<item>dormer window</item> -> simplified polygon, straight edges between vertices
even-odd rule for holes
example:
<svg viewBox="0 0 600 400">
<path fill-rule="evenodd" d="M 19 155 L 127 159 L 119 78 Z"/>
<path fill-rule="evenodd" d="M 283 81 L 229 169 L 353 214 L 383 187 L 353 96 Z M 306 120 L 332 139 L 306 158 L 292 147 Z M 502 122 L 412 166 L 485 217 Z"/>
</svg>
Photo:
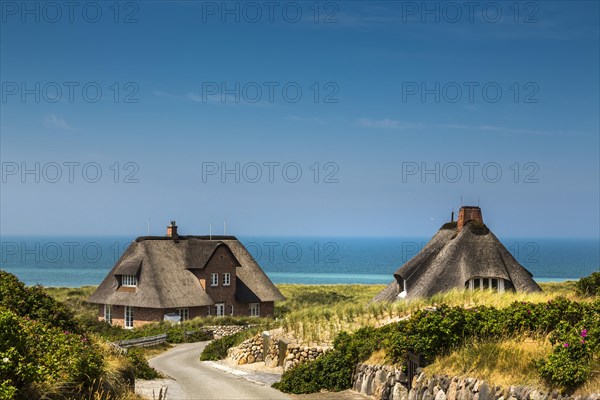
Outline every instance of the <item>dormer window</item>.
<svg viewBox="0 0 600 400">
<path fill-rule="evenodd" d="M 473 290 L 486 289 L 491 289 L 499 292 L 503 292 L 510 287 L 510 283 L 507 282 L 503 279 L 499 278 L 477 277 L 478 278 L 473 278 L 465 282 L 465 289 Z"/>
<path fill-rule="evenodd" d="M 137 277 L 134 275 L 122 275 L 121 280 L 121 285 L 124 287 L 136 287 L 137 285 Z"/>
</svg>

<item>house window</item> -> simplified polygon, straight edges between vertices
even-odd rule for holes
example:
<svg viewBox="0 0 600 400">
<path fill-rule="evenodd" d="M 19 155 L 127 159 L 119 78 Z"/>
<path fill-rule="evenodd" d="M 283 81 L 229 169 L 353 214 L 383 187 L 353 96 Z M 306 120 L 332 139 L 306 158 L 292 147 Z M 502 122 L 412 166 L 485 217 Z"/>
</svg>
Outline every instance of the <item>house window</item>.
<svg viewBox="0 0 600 400">
<path fill-rule="evenodd" d="M 487 289 L 491 289 L 500 292 L 504 292 L 509 285 L 509 282 L 503 279 L 495 278 L 481 278 L 473 278 L 469 280 L 465 284 L 465 288 L 470 290 Z"/>
<path fill-rule="evenodd" d="M 229 273 L 224 273 L 223 276 L 223 285 L 225 286 L 229 286 L 231 283 L 231 274 Z"/>
<path fill-rule="evenodd" d="M 250 302 L 249 307 L 250 316 L 255 317 L 259 317 L 260 315 L 260 303 L 251 303 Z"/>
<path fill-rule="evenodd" d="M 122 275 L 121 284 L 125 287 L 136 287 L 137 285 L 137 277 L 134 275 Z"/>
<path fill-rule="evenodd" d="M 106 304 L 104 306 L 104 320 L 110 324 L 112 325 L 112 314 L 113 310 L 112 309 L 112 305 Z"/>
<path fill-rule="evenodd" d="M 234 314 L 234 305 L 230 305 L 230 315 L 233 316 Z"/>
<path fill-rule="evenodd" d="M 225 304 L 223 303 L 216 303 L 215 306 L 215 314 L 217 317 L 221 317 L 224 316 L 225 308 Z"/>
<path fill-rule="evenodd" d="M 211 276 L 211 286 L 218 286 L 218 274 L 216 273 L 212 273 Z"/>
<path fill-rule="evenodd" d="M 180 318 L 180 322 L 186 321 L 189 320 L 189 308 L 181 308 L 176 310 Z"/>
<path fill-rule="evenodd" d="M 134 322 L 133 313 L 133 308 L 130 306 L 125 306 L 124 316 L 124 320 L 125 328 L 128 329 L 132 329 L 133 327 L 133 320 Z"/>
</svg>

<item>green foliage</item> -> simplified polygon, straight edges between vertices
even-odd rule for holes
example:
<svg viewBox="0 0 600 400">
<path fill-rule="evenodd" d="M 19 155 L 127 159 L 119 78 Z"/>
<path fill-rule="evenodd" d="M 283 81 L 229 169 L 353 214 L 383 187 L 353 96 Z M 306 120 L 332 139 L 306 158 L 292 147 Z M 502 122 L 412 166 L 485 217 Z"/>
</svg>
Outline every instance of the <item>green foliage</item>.
<svg viewBox="0 0 600 400">
<path fill-rule="evenodd" d="M 148 380 L 157 378 L 161 375 L 153 368 L 149 365 L 141 350 L 137 348 L 131 348 L 127 350 L 126 356 L 130 362 L 131 366 L 133 367 L 135 378 Z"/>
<path fill-rule="evenodd" d="M 540 373 L 551 385 L 566 388 L 572 388 L 586 381 L 590 375 L 592 358 L 598 353 L 600 332 L 600 299 L 590 303 L 579 303 L 560 298 L 544 303 L 515 302 L 506 308 L 480 307 L 468 309 L 443 305 L 431 310 L 419 310 L 412 314 L 411 318 L 376 329 L 363 327 L 352 335 L 340 332 L 334 343 L 334 350 L 311 363 L 299 365 L 283 374 L 282 381 L 274 386 L 284 392 L 297 393 L 312 393 L 323 389 L 334 391 L 350 388 L 352 373 L 356 363 L 367 358 L 377 349 L 384 349 L 390 363 L 403 366 L 408 351 L 413 351 L 430 361 L 475 340 L 491 340 L 514 337 L 525 332 L 545 334 L 550 334 L 550 339 L 555 348 L 550 357 L 537 363 Z"/>
<path fill-rule="evenodd" d="M 91 387 L 94 381 L 102 375 L 104 366 L 100 350 L 87 336 L 69 311 L 64 306 L 45 294 L 40 287 L 27 288 L 12 275 L 0 270 L 0 398 L 22 398 L 31 397 L 32 388 L 37 385 L 72 387 Z"/>
<path fill-rule="evenodd" d="M 593 357 L 599 351 L 600 323 L 600 299 L 596 301 L 583 309 L 580 320 L 576 322 L 560 321 L 550 335 L 550 341 L 554 347 L 551 355 L 545 360 L 538 360 L 536 364 L 541 375 L 549 384 L 567 389 L 572 389 L 586 382 L 591 375 Z"/>
<path fill-rule="evenodd" d="M 600 272 L 595 272 L 587 277 L 581 278 L 576 284 L 577 290 L 580 295 L 585 296 L 596 296 L 600 295 Z"/>
<path fill-rule="evenodd" d="M 72 332 L 82 333 L 82 329 L 75 320 L 71 311 L 65 306 L 55 300 L 44 292 L 43 288 L 39 286 L 27 287 L 15 276 L 0 269 L 0 306 L 12 311 L 19 316 L 41 321 L 53 326 Z"/>
<path fill-rule="evenodd" d="M 169 323 L 169 326 L 166 332 L 167 336 L 167 343 L 174 343 L 195 342 L 204 341 L 212 339 L 211 335 L 205 332 L 201 329 L 197 329 L 193 331 L 187 331 L 191 328 L 185 324 L 180 324 L 174 325 Z M 190 334 L 186 334 L 186 332 L 190 332 Z"/>
<path fill-rule="evenodd" d="M 259 331 L 256 329 L 250 329 L 238 333 L 215 340 L 208 344 L 201 354 L 200 359 L 202 361 L 214 361 L 224 359 L 227 355 L 227 351 L 229 348 L 237 346 L 245 340 L 255 335 Z"/>
<path fill-rule="evenodd" d="M 284 392 L 298 394 L 313 393 L 323 389 L 331 391 L 339 391 L 349 388 L 351 384 L 352 373 L 357 363 L 369 357 L 370 353 L 382 347 L 382 334 L 385 330 L 379 330 L 369 327 L 358 329 L 353 335 L 341 331 L 334 341 L 334 349 L 310 363 L 300 364 L 284 373 L 280 382 L 272 386 Z"/>
</svg>

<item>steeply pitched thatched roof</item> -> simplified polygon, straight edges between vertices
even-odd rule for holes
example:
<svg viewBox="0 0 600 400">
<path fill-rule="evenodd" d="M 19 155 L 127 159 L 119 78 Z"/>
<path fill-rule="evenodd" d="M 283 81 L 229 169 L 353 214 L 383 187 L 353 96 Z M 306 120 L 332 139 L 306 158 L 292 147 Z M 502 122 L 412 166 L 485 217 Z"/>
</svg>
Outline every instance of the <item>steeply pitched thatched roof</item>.
<svg viewBox="0 0 600 400">
<path fill-rule="evenodd" d="M 124 305 L 153 308 L 175 308 L 213 305 L 214 303 L 202 287 L 190 269 L 203 269 L 218 247 L 226 246 L 240 264 L 236 272 L 241 296 L 245 298 L 251 297 L 257 301 L 265 302 L 284 300 L 284 298 L 242 244 L 233 236 L 179 236 L 176 241 L 168 237 L 139 237 L 127 249 L 88 301 L 92 303 L 103 304 Z M 126 291 L 118 290 L 117 275 L 137 275 L 139 280 L 136 291 Z"/>
<path fill-rule="evenodd" d="M 375 297 L 374 301 L 393 301 L 397 299 L 405 280 L 406 288 L 406 298 L 428 297 L 436 293 L 456 288 L 464 288 L 466 282 L 473 278 L 479 277 L 500 278 L 511 282 L 516 291 L 542 291 L 532 278 L 532 274 L 519 264 L 510 253 L 491 231 L 483 223 L 476 221 L 470 221 L 459 233 L 456 224 L 447 224 L 442 227 L 418 254 L 403 265 L 394 274 L 394 281 L 385 289 Z"/>
</svg>

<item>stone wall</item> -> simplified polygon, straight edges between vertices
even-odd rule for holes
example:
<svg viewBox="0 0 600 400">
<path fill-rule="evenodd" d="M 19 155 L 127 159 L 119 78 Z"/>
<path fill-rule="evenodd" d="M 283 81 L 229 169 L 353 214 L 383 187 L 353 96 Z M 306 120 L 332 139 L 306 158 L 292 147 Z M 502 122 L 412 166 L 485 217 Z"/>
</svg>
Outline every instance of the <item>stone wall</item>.
<svg viewBox="0 0 600 400">
<path fill-rule="evenodd" d="M 251 338 L 246 340 L 236 347 L 230 348 L 228 351 L 228 357 L 239 365 L 248 364 L 256 362 L 263 361 L 263 339 L 261 334 L 257 334 Z"/>
<path fill-rule="evenodd" d="M 600 393 L 593 394 L 588 396 L 564 396 L 556 391 L 550 392 L 539 391 L 534 388 L 523 386 L 512 386 L 504 389 L 498 386 L 493 386 L 484 381 L 473 378 L 463 378 L 435 375 L 428 377 L 424 372 L 413 378 L 411 391 L 407 391 L 407 378 L 403 372 L 392 366 L 358 364 L 353 375 L 353 390 L 373 397 L 378 400 L 554 400 L 600 400 Z"/>
<path fill-rule="evenodd" d="M 304 346 L 296 344 L 288 344 L 284 341 L 270 336 L 265 340 L 263 334 L 258 334 L 253 337 L 243 342 L 239 346 L 228 349 L 228 358 L 240 365 L 264 361 L 269 366 L 273 367 L 278 365 L 283 366 L 285 371 L 300 363 L 308 362 L 314 360 L 328 351 L 329 348 L 318 346 Z M 263 350 L 266 342 L 268 346 L 266 354 Z M 280 352 L 284 352 L 284 356 L 280 356 Z"/>
<path fill-rule="evenodd" d="M 218 326 L 204 326 L 200 328 L 204 331 L 210 333 L 217 339 L 222 337 L 229 336 L 246 330 L 256 325 L 226 325 L 222 326 L 216 325 Z"/>
<path fill-rule="evenodd" d="M 287 347 L 286 354 L 283 367 L 284 367 L 284 372 L 296 365 L 306 362 L 312 361 L 329 351 L 330 349 L 326 347 L 316 346 L 304 346 L 296 344 L 289 344 Z"/>
<path fill-rule="evenodd" d="M 408 392 L 406 385 L 408 380 L 404 372 L 400 369 L 392 366 L 384 365 L 370 365 L 359 363 L 356 368 L 353 377 L 353 390 L 373 397 L 378 400 L 404 400 L 408 399 Z"/>
<path fill-rule="evenodd" d="M 523 386 L 512 386 L 504 389 L 498 386 L 492 386 L 485 381 L 472 378 L 462 378 L 434 375 L 428 378 L 423 372 L 418 377 L 413 378 L 413 385 L 408 396 L 408 400 L 549 400 L 553 399 L 562 400 L 600 400 L 600 393 L 584 396 L 563 396 L 557 391 L 548 392 L 544 391 L 539 391 L 534 388 Z"/>
</svg>

